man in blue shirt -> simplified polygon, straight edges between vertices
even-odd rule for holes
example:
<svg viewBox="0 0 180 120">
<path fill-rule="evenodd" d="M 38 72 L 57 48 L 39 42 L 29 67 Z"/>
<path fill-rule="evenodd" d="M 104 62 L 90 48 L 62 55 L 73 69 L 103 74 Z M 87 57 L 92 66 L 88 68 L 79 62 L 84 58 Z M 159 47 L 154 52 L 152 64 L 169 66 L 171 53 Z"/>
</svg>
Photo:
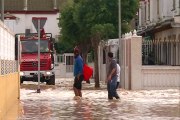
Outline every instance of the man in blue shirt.
<svg viewBox="0 0 180 120">
<path fill-rule="evenodd" d="M 84 78 L 83 77 L 83 60 L 81 56 L 80 57 L 80 52 L 78 48 L 76 46 L 74 49 L 74 75 L 75 79 L 74 77 L 74 82 L 73 89 L 76 97 L 77 96 L 82 97 L 81 88 L 82 90 L 82 82 Z"/>
</svg>

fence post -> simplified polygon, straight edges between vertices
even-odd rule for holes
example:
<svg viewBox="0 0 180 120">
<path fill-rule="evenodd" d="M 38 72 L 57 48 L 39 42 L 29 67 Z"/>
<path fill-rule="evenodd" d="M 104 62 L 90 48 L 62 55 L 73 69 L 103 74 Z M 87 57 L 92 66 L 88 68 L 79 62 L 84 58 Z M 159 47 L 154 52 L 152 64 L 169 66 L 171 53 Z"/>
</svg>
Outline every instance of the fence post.
<svg viewBox="0 0 180 120">
<path fill-rule="evenodd" d="M 141 78 L 142 79 L 141 75 L 142 73 L 141 74 L 142 64 L 142 38 L 141 36 L 133 35 L 131 41 L 131 55 L 130 60 L 131 58 L 130 62 L 131 60 L 131 89 L 134 90 L 138 90 L 142 89 L 142 82 Z"/>
<path fill-rule="evenodd" d="M 120 53 L 120 57 L 121 55 L 120 60 L 120 64 L 121 69 L 120 73 L 121 71 L 120 76 L 120 80 L 121 82 L 120 83 L 122 88 L 125 88 L 125 35 L 123 35 L 121 41 L 120 39 L 120 44 L 121 46 L 119 51 Z"/>
</svg>

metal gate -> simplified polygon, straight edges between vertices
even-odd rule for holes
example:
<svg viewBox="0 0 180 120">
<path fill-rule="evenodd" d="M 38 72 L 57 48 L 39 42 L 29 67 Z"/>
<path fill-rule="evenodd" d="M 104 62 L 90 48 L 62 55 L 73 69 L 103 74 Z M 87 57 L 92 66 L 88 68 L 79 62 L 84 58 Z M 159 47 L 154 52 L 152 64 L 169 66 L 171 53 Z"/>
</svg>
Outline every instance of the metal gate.
<svg viewBox="0 0 180 120">
<path fill-rule="evenodd" d="M 56 55 L 55 60 L 55 69 L 54 67 L 56 77 L 63 78 L 68 78 L 73 77 L 73 70 L 74 58 L 74 54 L 72 53 L 64 53 L 66 54 L 62 54 Z"/>
</svg>

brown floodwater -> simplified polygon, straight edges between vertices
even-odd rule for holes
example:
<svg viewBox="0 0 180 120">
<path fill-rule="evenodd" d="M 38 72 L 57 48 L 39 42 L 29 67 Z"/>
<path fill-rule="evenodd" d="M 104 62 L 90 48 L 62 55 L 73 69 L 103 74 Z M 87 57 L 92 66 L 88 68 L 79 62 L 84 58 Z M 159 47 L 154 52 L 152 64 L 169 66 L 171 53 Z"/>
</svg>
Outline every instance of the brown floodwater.
<svg viewBox="0 0 180 120">
<path fill-rule="evenodd" d="M 84 87 L 83 94 L 83 98 L 74 100 L 74 94 L 71 87 L 61 87 L 57 85 L 56 87 L 42 87 L 41 93 L 36 93 L 35 86 L 33 85 L 24 85 L 21 89 L 20 93 L 21 95 L 20 101 L 18 101 L 7 115 L 6 118 L 8 120 L 122 120 L 180 120 L 180 95 L 179 90 L 175 89 L 161 90 L 151 90 L 131 91 L 120 89 L 118 92 L 122 100 L 107 100 L 107 93 L 106 89 L 94 90 L 96 89 L 85 89 Z"/>
</svg>

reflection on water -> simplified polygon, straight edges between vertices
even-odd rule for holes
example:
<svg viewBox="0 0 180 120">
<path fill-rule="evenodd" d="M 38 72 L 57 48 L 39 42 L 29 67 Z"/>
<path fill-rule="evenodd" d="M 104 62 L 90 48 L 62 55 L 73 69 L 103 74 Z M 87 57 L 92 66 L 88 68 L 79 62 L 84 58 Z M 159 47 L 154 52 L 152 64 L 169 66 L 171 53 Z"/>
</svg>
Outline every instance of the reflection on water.
<svg viewBox="0 0 180 120">
<path fill-rule="evenodd" d="M 151 120 L 180 120 L 180 116 L 179 111 L 180 107 L 179 102 L 179 90 L 167 90 L 135 91 L 130 91 L 120 90 L 118 91 L 121 97 L 121 100 L 110 100 L 112 101 L 107 100 L 107 90 L 83 90 L 83 98 L 80 100 L 73 100 L 74 95 L 73 91 L 68 89 L 60 88 L 47 88 L 42 90 L 40 94 L 33 92 L 35 91 L 23 88 L 21 90 L 21 97 L 20 104 L 15 105 L 18 108 L 16 113 L 19 113 L 18 117 L 14 116 L 13 117 L 19 120 L 83 120 L 114 120 L 112 119 L 119 120 L 121 119 L 126 120 L 140 120 L 144 119 Z"/>
<path fill-rule="evenodd" d="M 50 115 L 52 114 L 52 110 L 50 109 L 52 109 L 50 105 L 49 106 L 49 102 L 44 102 L 43 100 L 41 101 L 42 100 L 36 101 L 27 101 L 29 100 L 25 101 L 26 103 L 24 103 L 23 108 L 23 115 L 21 116 L 24 120 L 25 118 L 28 119 L 33 119 L 33 120 L 38 118 L 41 119 L 39 118 L 44 119 L 50 119 Z M 36 104 L 31 103 L 33 102 L 36 102 Z M 27 107 L 26 105 L 27 104 Z"/>
</svg>

